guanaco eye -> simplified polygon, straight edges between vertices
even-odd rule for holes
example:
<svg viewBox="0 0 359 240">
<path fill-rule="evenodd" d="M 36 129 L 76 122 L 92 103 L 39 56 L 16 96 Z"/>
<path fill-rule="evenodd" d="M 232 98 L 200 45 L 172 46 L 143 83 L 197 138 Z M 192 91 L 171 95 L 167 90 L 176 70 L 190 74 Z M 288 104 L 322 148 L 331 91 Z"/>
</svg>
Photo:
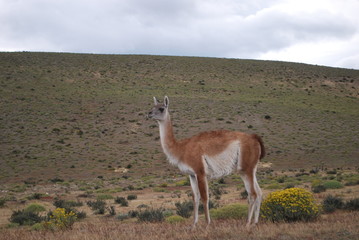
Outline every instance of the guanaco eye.
<svg viewBox="0 0 359 240">
<path fill-rule="evenodd" d="M 164 112 L 164 108 L 160 107 L 162 108 L 159 108 L 159 110 L 162 114 Z"/>
</svg>

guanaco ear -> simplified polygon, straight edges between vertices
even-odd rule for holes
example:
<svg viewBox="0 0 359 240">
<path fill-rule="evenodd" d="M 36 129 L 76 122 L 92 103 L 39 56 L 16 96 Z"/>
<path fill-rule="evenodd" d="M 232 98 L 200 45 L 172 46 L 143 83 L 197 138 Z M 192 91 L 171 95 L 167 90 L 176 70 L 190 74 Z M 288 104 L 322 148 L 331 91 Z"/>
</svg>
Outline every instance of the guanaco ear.
<svg viewBox="0 0 359 240">
<path fill-rule="evenodd" d="M 165 107 L 167 107 L 168 109 L 169 101 L 169 100 L 167 96 L 165 96 L 164 99 L 164 103 Z"/>
<path fill-rule="evenodd" d="M 154 104 L 157 105 L 158 103 L 157 99 L 155 98 L 157 97 L 153 97 L 154 101 Z"/>
</svg>

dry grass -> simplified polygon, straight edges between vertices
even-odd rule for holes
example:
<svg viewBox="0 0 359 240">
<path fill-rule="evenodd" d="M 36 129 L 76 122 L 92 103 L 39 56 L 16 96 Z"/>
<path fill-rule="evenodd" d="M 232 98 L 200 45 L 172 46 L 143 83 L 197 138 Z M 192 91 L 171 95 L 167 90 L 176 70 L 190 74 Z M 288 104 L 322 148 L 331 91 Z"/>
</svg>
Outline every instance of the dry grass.
<svg viewBox="0 0 359 240">
<path fill-rule="evenodd" d="M 93 240 L 112 239 L 156 239 L 154 240 L 169 239 L 359 239 L 359 212 L 338 212 L 330 215 L 324 215 L 318 220 L 314 222 L 304 223 L 283 223 L 279 224 L 267 223 L 260 223 L 259 227 L 250 232 L 245 229 L 245 220 L 235 221 L 236 220 L 218 221 L 213 221 L 211 227 L 207 230 L 204 225 L 200 225 L 196 230 L 191 231 L 189 227 L 189 221 L 183 224 L 173 225 L 165 223 L 152 224 L 128 223 L 124 223 L 111 219 L 102 218 L 96 221 L 76 223 L 72 230 L 62 232 L 36 231 L 30 231 L 26 229 L 9 229 L 1 230 L 0 240 L 25 239 L 29 240 L 46 239 L 50 240 L 52 239 L 85 240 L 89 239 Z"/>
</svg>

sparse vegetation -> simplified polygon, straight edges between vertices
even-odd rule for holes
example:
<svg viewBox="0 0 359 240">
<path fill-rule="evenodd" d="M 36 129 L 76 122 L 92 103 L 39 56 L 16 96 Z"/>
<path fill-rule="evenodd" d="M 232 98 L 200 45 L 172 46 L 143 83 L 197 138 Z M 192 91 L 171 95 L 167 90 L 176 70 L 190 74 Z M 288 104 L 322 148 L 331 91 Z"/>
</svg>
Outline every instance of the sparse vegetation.
<svg viewBox="0 0 359 240">
<path fill-rule="evenodd" d="M 357 158 L 358 148 L 357 144 L 359 113 L 359 71 L 281 62 L 202 58 L 173 57 L 35 53 L 0 53 L 0 83 L 1 101 L 0 131 L 6 141 L 0 147 L 0 183 L 2 187 L 0 194 L 0 239 L 89 239 L 101 239 L 109 232 L 108 239 L 174 239 L 180 231 L 182 239 L 279 239 L 325 239 L 336 238 L 355 239 L 358 234 L 358 200 L 356 195 L 359 185 Z M 202 227 L 191 233 L 186 226 L 192 221 L 176 215 L 167 217 L 176 210 L 175 201 L 181 202 L 184 212 L 187 208 L 189 217 L 193 211 L 185 204 L 191 197 L 188 177 L 178 174 L 178 170 L 164 163 L 164 157 L 158 145 L 159 139 L 157 125 L 143 119 L 152 104 L 152 96 L 171 96 L 175 116 L 174 129 L 178 138 L 184 138 L 198 132 L 216 129 L 226 129 L 260 133 L 263 137 L 268 152 L 258 178 L 266 196 L 275 190 L 297 186 L 312 189 L 317 200 L 321 202 L 327 193 L 344 198 L 342 209 L 325 215 L 320 221 L 309 222 L 275 223 L 267 222 L 248 235 L 244 228 L 245 220 L 241 218 L 234 220 L 228 219 L 229 213 L 219 220 L 212 216 L 215 227 L 202 232 Z M 50 209 L 49 204 L 55 198 L 56 208 L 65 208 L 65 213 L 74 212 L 77 220 L 93 211 L 101 215 L 89 214 L 88 220 L 74 225 L 71 231 L 54 231 L 50 237 L 43 224 L 45 212 L 19 210 L 18 216 L 8 209 L 21 209 L 35 203 Z M 245 204 L 242 181 L 236 175 L 212 181 L 218 190 L 229 191 L 227 196 L 223 192 L 210 194 L 225 208 L 233 202 Z M 133 224 L 139 214 L 162 207 L 171 208 L 162 211 L 163 219 L 154 224 L 147 221 Z M 132 201 L 126 208 L 107 206 L 120 192 L 127 202 Z M 120 225 L 114 217 L 104 217 L 103 214 L 116 215 L 124 220 Z M 161 219 L 161 214 L 147 214 L 146 219 Z M 92 204 L 75 205 L 84 199 Z M 163 221 L 176 223 L 169 228 Z M 97 196 L 105 202 L 97 204 Z M 59 201 L 55 195 L 67 200 Z M 17 218 L 18 223 L 8 221 Z"/>
</svg>

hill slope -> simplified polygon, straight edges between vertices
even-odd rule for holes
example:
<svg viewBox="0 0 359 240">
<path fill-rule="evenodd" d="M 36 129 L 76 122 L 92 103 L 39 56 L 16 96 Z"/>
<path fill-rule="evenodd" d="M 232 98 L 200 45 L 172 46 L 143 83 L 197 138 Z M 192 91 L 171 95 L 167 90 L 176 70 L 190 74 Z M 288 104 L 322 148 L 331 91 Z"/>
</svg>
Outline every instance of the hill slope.
<svg viewBox="0 0 359 240">
<path fill-rule="evenodd" d="M 170 176 L 179 172 L 165 161 L 158 139 L 158 129 L 155 122 L 145 120 L 145 116 L 152 106 L 152 95 L 161 98 L 165 95 L 170 96 L 170 108 L 177 138 L 188 137 L 198 132 L 213 129 L 229 129 L 257 133 L 263 137 L 268 154 L 264 160 L 273 163 L 274 168 L 307 168 L 322 165 L 329 167 L 358 167 L 359 153 L 359 71 L 281 62 L 185 57 L 67 54 L 57 53 L 0 53 L 0 109 L 0 182 L 35 181 L 44 181 L 58 177 L 62 179 L 89 179 L 99 176 L 108 177 L 123 176 L 113 171 L 120 167 L 128 167 L 127 177 L 147 175 L 156 176 Z"/>
</svg>

